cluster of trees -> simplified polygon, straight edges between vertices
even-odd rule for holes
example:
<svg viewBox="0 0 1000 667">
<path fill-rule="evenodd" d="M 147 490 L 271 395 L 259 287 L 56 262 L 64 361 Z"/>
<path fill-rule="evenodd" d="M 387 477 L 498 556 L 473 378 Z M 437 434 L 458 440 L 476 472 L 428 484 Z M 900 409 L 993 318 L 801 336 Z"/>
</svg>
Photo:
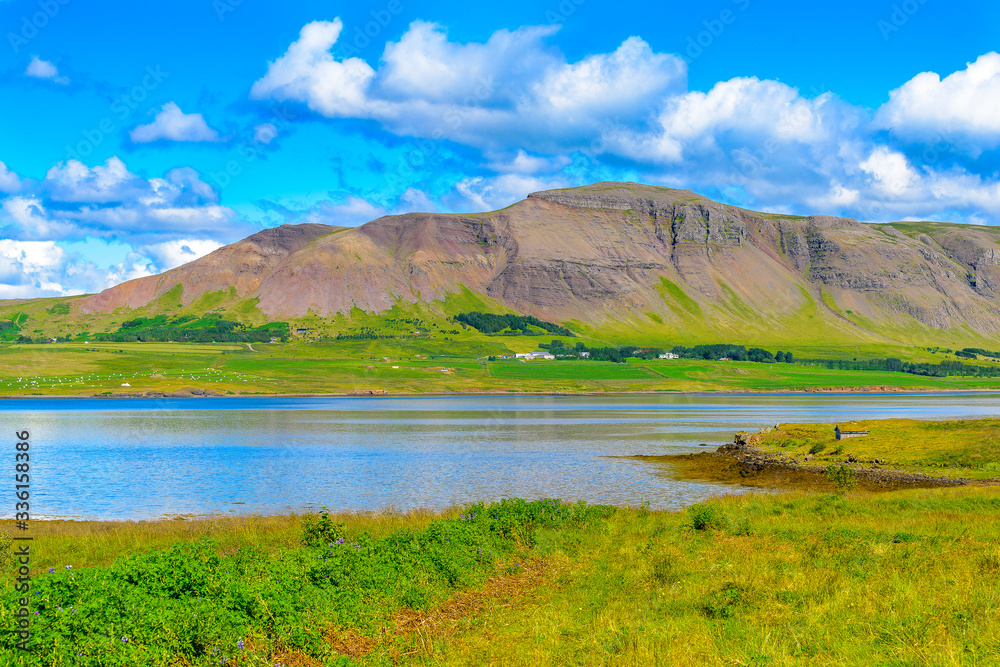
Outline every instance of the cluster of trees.
<svg viewBox="0 0 1000 667">
<path fill-rule="evenodd" d="M 347 340 L 351 341 L 364 340 L 392 339 L 398 337 L 393 335 L 383 334 L 380 329 L 368 327 L 363 327 L 362 329 L 345 333 L 341 332 L 336 335 L 335 340 Z"/>
<path fill-rule="evenodd" d="M 760 363 L 774 363 L 778 362 L 793 363 L 794 359 L 792 352 L 778 351 L 775 355 L 765 349 L 754 347 L 748 349 L 744 346 L 724 343 L 719 344 L 697 345 L 692 347 L 676 346 L 670 351 L 682 358 L 711 360 L 728 359 L 739 361 L 748 361 Z"/>
<path fill-rule="evenodd" d="M 955 356 L 976 359 L 977 355 L 991 358 L 1000 359 L 1000 352 L 987 350 L 980 348 L 965 348 L 955 352 Z"/>
<path fill-rule="evenodd" d="M 875 358 L 877 359 L 853 360 L 805 359 L 796 362 L 801 364 L 820 366 L 830 369 L 843 370 L 859 370 L 907 373 L 934 377 L 963 376 L 994 377 L 1000 376 L 1000 367 L 966 364 L 956 360 L 945 360 L 937 364 L 923 362 L 919 363 L 909 362 L 904 362 L 897 358 Z"/>
<path fill-rule="evenodd" d="M 286 322 L 275 322 L 256 327 L 224 319 L 219 315 L 209 315 L 199 319 L 189 316 L 169 320 L 163 315 L 152 318 L 142 317 L 123 322 L 117 332 L 95 334 L 87 338 L 99 341 L 122 342 L 180 341 L 189 342 L 269 342 L 272 337 L 285 342 L 290 331 Z"/>
<path fill-rule="evenodd" d="M 493 334 L 502 332 L 506 335 L 545 335 L 538 332 L 534 332 L 529 329 L 529 325 L 539 328 L 551 334 L 565 336 L 574 336 L 570 330 L 552 323 L 539 320 L 532 316 L 526 316 L 511 314 L 497 314 L 474 312 L 457 314 L 452 320 L 470 326 L 486 334 Z"/>
<path fill-rule="evenodd" d="M 21 329 L 16 322 L 12 320 L 0 320 L 0 339 L 13 338 L 15 333 Z"/>
<path fill-rule="evenodd" d="M 574 347 L 567 347 L 561 340 L 555 339 L 550 343 L 543 343 L 538 346 L 542 349 L 547 349 L 556 356 L 573 356 L 600 361 L 611 361 L 617 363 L 624 363 L 629 357 L 648 359 L 654 359 L 665 351 L 660 348 L 640 348 L 636 346 L 628 345 L 616 347 L 588 347 L 581 342 L 576 343 Z"/>
</svg>

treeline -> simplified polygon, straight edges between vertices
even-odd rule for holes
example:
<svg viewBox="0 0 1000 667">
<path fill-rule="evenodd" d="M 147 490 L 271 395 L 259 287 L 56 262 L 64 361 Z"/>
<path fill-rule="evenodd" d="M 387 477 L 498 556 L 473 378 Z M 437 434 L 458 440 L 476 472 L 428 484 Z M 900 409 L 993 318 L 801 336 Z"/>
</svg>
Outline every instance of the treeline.
<svg viewBox="0 0 1000 667">
<path fill-rule="evenodd" d="M 955 356 L 960 357 L 975 359 L 979 356 L 989 357 L 991 358 L 1000 359 L 1000 352 L 987 350 L 980 348 L 965 348 L 955 352 Z"/>
<path fill-rule="evenodd" d="M 673 354 L 677 354 L 680 358 L 714 360 L 727 359 L 737 361 L 750 361 L 760 363 L 774 363 L 778 362 L 793 363 L 794 359 L 792 352 L 778 351 L 774 354 L 767 350 L 755 347 L 747 349 L 744 345 L 720 344 L 697 345 L 692 347 L 676 346 L 670 350 Z"/>
<path fill-rule="evenodd" d="M 0 320 L 0 340 L 9 339 L 13 339 L 17 337 L 17 332 L 21 329 L 14 320 Z"/>
<path fill-rule="evenodd" d="M 200 319 L 189 316 L 169 320 L 164 316 L 149 318 L 142 317 L 123 322 L 116 333 L 99 333 L 88 336 L 90 340 L 112 342 L 164 342 L 168 341 L 189 342 L 269 342 L 273 337 L 285 342 L 290 332 L 287 323 L 275 322 L 256 327 L 210 315 Z"/>
<path fill-rule="evenodd" d="M 565 336 L 574 336 L 571 331 L 565 328 L 549 322 L 542 321 L 532 316 L 525 316 L 513 314 L 498 314 L 474 312 L 457 314 L 452 320 L 470 326 L 486 334 L 493 334 L 502 332 L 506 335 L 545 335 L 540 332 L 534 332 L 529 329 L 529 325 L 539 328 L 550 334 Z"/>
<path fill-rule="evenodd" d="M 580 341 L 573 347 L 568 347 L 560 340 L 556 339 L 549 343 L 539 344 L 539 348 L 548 350 L 557 357 L 576 357 L 599 361 L 609 361 L 617 363 L 624 363 L 629 358 L 655 359 L 665 351 L 660 348 L 641 348 L 631 345 L 612 347 L 588 347 Z"/>
<path fill-rule="evenodd" d="M 396 336 L 382 333 L 380 329 L 369 327 L 364 327 L 359 330 L 353 330 L 345 333 L 341 332 L 336 335 L 335 340 L 342 341 L 376 340 L 385 339 L 393 339 L 398 337 Z"/>
<path fill-rule="evenodd" d="M 937 364 L 922 362 L 904 362 L 897 358 L 875 358 L 877 359 L 855 360 L 804 359 L 797 360 L 798 364 L 822 367 L 835 370 L 898 372 L 935 377 L 961 376 L 990 377 L 1000 377 L 1000 367 L 968 364 L 955 360 L 945 360 Z"/>
</svg>

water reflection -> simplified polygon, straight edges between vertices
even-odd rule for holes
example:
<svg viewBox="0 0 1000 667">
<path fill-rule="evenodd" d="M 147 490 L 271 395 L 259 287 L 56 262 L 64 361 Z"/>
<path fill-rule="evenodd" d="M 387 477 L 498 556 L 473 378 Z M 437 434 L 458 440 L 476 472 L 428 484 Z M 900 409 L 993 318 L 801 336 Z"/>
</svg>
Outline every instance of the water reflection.
<svg viewBox="0 0 1000 667">
<path fill-rule="evenodd" d="M 591 397 L 330 398 L 289 399 L 241 398 L 183 400 L 32 399 L 0 401 L 0 420 L 7 433 L 29 427 L 32 433 L 33 510 L 40 515 L 78 518 L 137 519 L 179 514 L 290 512 L 326 505 L 336 510 L 431 507 L 511 496 L 550 497 L 624 505 L 648 501 L 656 508 L 676 508 L 732 488 L 672 480 L 657 465 L 610 457 L 696 451 L 699 443 L 721 444 L 736 430 L 797 421 L 829 421 L 889 417 L 945 418 L 996 415 L 1000 406 L 1000 396 L 985 394 L 860 395 L 703 395 Z"/>
</svg>

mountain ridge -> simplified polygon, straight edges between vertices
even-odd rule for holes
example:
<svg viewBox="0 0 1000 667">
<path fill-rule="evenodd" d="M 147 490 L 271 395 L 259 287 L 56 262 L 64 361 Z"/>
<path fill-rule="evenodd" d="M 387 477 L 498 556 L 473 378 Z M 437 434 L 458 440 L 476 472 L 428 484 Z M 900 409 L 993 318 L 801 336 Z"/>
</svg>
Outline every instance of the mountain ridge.
<svg viewBox="0 0 1000 667">
<path fill-rule="evenodd" d="M 354 309 L 382 313 L 398 303 L 431 304 L 467 290 L 509 309 L 590 332 L 658 332 L 707 340 L 750 338 L 757 335 L 791 339 L 807 335 L 830 341 L 932 340 L 939 334 L 981 340 L 1000 337 L 1000 238 L 992 228 L 930 222 L 862 223 L 850 218 L 823 215 L 795 216 L 757 212 L 720 203 L 693 192 L 632 183 L 603 182 L 581 187 L 537 192 L 500 211 L 465 214 L 413 213 L 379 218 L 357 227 L 288 225 L 263 231 L 161 275 L 130 281 L 72 302 L 85 315 L 155 307 L 159 298 L 189 306 L 209 297 L 222 306 L 250 302 L 267 318 L 349 315 Z"/>
</svg>

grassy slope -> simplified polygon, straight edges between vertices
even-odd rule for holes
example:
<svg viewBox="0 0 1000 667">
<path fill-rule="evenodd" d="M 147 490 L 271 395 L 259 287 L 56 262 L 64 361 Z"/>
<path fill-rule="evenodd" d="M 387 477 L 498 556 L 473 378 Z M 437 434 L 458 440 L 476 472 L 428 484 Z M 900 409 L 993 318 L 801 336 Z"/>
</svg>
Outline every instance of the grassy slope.
<svg viewBox="0 0 1000 667">
<path fill-rule="evenodd" d="M 332 318 L 308 317 L 291 322 L 310 331 L 286 344 L 220 345 L 155 343 L 59 343 L 52 345 L 0 345 L 0 395 L 89 395 L 110 392 L 170 391 L 198 387 L 225 393 L 344 393 L 383 390 L 393 393 L 452 392 L 553 392 L 752 391 L 887 387 L 915 389 L 990 389 L 1000 387 L 1000 381 L 957 378 L 935 379 L 897 373 L 842 372 L 798 366 L 686 361 L 645 362 L 625 367 L 594 362 L 483 362 L 482 357 L 535 350 L 539 343 L 559 339 L 569 346 L 581 341 L 590 347 L 627 343 L 665 346 L 724 341 L 791 351 L 799 358 L 849 358 L 897 357 L 907 361 L 938 362 L 951 356 L 904 344 L 842 339 L 821 341 L 807 334 L 819 307 L 810 300 L 800 318 L 783 330 L 781 345 L 765 334 L 734 331 L 730 339 L 697 324 L 708 316 L 675 285 L 664 283 L 663 292 L 689 320 L 683 333 L 667 333 L 652 320 L 638 328 L 626 321 L 609 330 L 593 330 L 578 324 L 579 337 L 529 336 L 488 336 L 448 319 L 457 313 L 475 311 L 506 312 L 500 304 L 467 290 L 431 304 L 399 304 L 383 314 L 358 311 Z M 16 311 L 33 313 L 24 330 L 62 332 L 83 326 L 90 333 L 115 330 L 122 320 L 168 308 L 177 296 L 149 308 L 76 322 L 73 315 L 49 314 L 53 306 L 8 307 L 5 317 Z M 198 314 L 222 302 L 222 295 L 204 298 L 191 307 L 167 311 L 172 315 Z M 256 321 L 252 301 L 221 311 L 227 317 Z M 330 341 L 330 336 L 365 332 L 394 338 Z M 979 342 L 990 349 L 1000 346 Z"/>
<path fill-rule="evenodd" d="M 839 425 L 845 430 L 869 430 L 869 436 L 836 441 L 831 424 L 801 424 L 787 425 L 761 436 L 760 447 L 765 450 L 782 452 L 803 461 L 810 450 L 816 450 L 815 462 L 825 465 L 841 462 L 852 456 L 862 461 L 884 460 L 887 466 L 930 475 L 980 479 L 991 479 L 1000 476 L 1000 419 L 925 421 L 904 419 L 846 422 Z"/>
<path fill-rule="evenodd" d="M 762 318 L 725 285 L 720 285 L 724 297 L 717 303 L 700 304 L 679 286 L 664 279 L 658 293 L 676 319 L 669 323 L 656 313 L 630 312 L 616 314 L 615 319 L 593 323 L 571 321 L 563 323 L 587 340 L 608 344 L 631 344 L 666 346 L 724 342 L 783 348 L 811 347 L 837 350 L 837 357 L 889 348 L 934 347 L 982 347 L 990 350 L 1000 345 L 967 329 L 934 329 L 911 319 L 874 322 L 840 308 L 830 293 L 816 295 L 801 287 L 802 307 L 775 320 Z M 206 294 L 188 306 L 181 305 L 179 287 L 146 306 L 133 310 L 120 309 L 108 315 L 78 313 L 72 303 L 80 297 L 63 297 L 12 302 L 0 300 L 0 319 L 23 318 L 21 334 L 62 338 L 117 330 L 122 321 L 165 314 L 172 318 L 187 315 L 198 317 L 210 312 L 255 326 L 269 321 L 257 308 L 255 299 L 236 300 L 233 290 Z M 456 325 L 448 319 L 459 312 L 479 311 L 500 313 L 513 311 L 487 296 L 466 289 L 430 303 L 397 303 L 391 310 L 376 314 L 358 310 L 330 317 L 311 315 L 287 320 L 291 327 L 310 328 L 309 337 L 332 336 L 374 328 L 387 335 L 412 334 L 412 328 L 402 320 L 420 319 L 428 329 L 469 331 Z M 59 304 L 69 304 L 68 314 Z"/>
</svg>

